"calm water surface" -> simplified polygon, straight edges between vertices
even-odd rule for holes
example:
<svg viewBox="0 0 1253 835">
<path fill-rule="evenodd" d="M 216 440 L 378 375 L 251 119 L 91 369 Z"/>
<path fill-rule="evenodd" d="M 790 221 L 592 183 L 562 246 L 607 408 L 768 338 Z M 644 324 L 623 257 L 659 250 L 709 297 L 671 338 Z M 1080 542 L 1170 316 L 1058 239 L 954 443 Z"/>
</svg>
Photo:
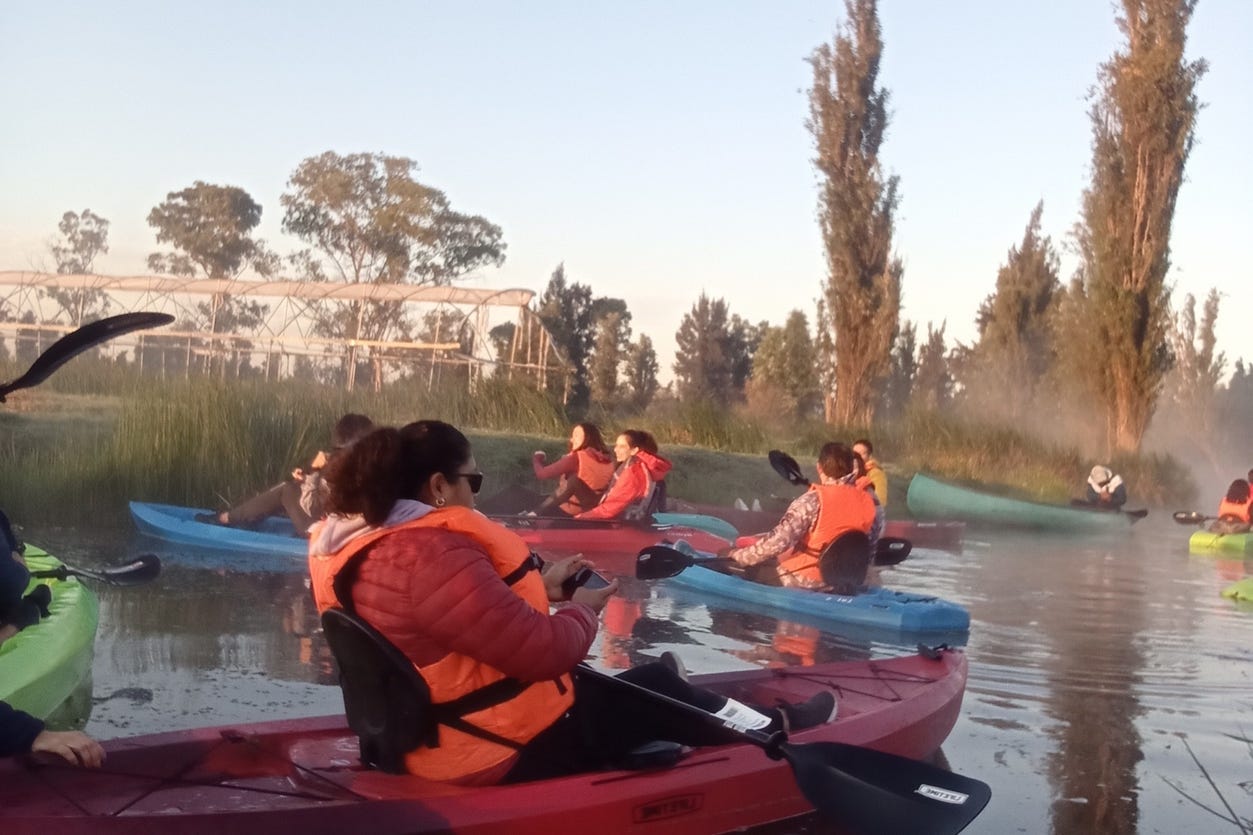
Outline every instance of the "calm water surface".
<svg viewBox="0 0 1253 835">
<path fill-rule="evenodd" d="M 999 536 L 969 531 L 962 554 L 917 548 L 907 562 L 883 573 L 889 587 L 936 594 L 967 606 L 973 617 L 967 647 L 971 672 L 961 716 L 941 753 L 953 769 L 991 784 L 994 799 L 968 833 L 1143 833 L 1238 832 L 1226 804 L 1253 830 L 1253 738 L 1253 607 L 1220 598 L 1221 587 L 1253 571 L 1253 561 L 1188 556 L 1187 532 L 1166 518 L 1149 518 L 1123 540 Z M 100 588 L 101 615 L 94 670 L 94 706 L 86 729 L 102 739 L 202 725 L 338 712 L 343 707 L 302 574 L 190 554 L 120 531 L 113 534 L 62 529 L 28 529 L 25 536 L 73 563 L 90 566 L 153 550 L 167 562 L 163 576 L 151 586 L 127 589 Z M 663 583 L 630 582 L 605 615 L 593 652 L 602 666 L 625 667 L 675 648 L 696 673 L 813 658 L 886 657 L 913 650 L 914 643 L 862 634 L 835 635 L 776 618 L 708 605 Z M 822 832 L 821 824 L 811 821 L 770 828 L 772 832 Z"/>
</svg>

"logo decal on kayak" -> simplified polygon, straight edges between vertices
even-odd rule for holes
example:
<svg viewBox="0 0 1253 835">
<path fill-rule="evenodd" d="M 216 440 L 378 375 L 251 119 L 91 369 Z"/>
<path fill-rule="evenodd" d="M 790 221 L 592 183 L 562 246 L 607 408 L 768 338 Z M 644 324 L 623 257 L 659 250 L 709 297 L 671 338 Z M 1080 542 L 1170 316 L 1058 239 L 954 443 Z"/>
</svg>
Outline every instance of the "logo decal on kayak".
<svg viewBox="0 0 1253 835">
<path fill-rule="evenodd" d="M 644 823 L 673 818 L 697 812 L 703 807 L 703 794 L 685 794 L 647 802 L 634 807 L 632 815 L 634 823 Z"/>
<path fill-rule="evenodd" d="M 969 795 L 925 784 L 921 784 L 915 791 L 915 793 L 934 800 L 945 803 L 955 805 L 962 805 L 968 800 Z"/>
</svg>

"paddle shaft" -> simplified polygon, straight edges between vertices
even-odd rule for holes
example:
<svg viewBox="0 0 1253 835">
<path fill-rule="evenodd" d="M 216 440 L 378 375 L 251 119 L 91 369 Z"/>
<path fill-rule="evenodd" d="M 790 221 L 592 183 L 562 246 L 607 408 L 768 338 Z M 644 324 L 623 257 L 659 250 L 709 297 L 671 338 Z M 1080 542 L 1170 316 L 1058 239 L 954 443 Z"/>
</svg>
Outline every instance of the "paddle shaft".
<svg viewBox="0 0 1253 835">
<path fill-rule="evenodd" d="M 160 560 L 154 555 L 148 554 L 140 557 L 136 560 L 123 566 L 108 567 L 97 570 L 91 570 L 62 565 L 56 568 L 30 572 L 31 577 L 38 579 L 53 579 L 64 580 L 71 576 L 84 578 L 119 586 L 130 586 L 142 584 L 151 581 L 159 575 L 161 568 Z"/>
</svg>

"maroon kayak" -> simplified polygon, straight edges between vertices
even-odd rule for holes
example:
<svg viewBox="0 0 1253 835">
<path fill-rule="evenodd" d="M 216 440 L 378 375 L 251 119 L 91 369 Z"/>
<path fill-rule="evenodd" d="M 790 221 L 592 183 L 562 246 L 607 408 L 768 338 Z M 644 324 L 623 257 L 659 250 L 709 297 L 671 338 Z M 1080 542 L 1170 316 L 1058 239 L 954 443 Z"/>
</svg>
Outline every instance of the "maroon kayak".
<svg viewBox="0 0 1253 835">
<path fill-rule="evenodd" d="M 687 541 L 696 550 L 715 553 L 732 545 L 728 540 L 697 528 L 673 525 L 641 525 L 627 522 L 603 521 L 582 522 L 577 520 L 544 517 L 520 518 L 511 517 L 502 521 L 531 547 L 545 552 L 572 553 L 579 552 L 590 555 L 636 555 L 641 549 L 663 542 Z"/>
<path fill-rule="evenodd" d="M 463 835 L 595 832 L 599 835 L 636 832 L 646 835 L 710 835 L 791 817 L 809 811 L 788 765 L 748 743 L 697 749 L 671 768 L 598 772 L 524 784 L 470 788 L 362 769 L 356 740 L 341 715 L 169 733 L 106 742 L 106 766 L 96 771 L 19 759 L 0 763 L 0 832 L 40 835 L 175 832 L 185 835 L 266 835 L 358 832 L 379 835 L 454 831 Z M 740 700 L 765 704 L 803 699 L 826 687 L 837 691 L 840 709 L 836 721 L 792 735 L 792 743 L 836 741 L 920 759 L 935 753 L 956 722 L 966 682 L 967 662 L 963 653 L 946 650 L 937 655 L 692 676 L 692 683 L 718 690 Z"/>
<path fill-rule="evenodd" d="M 926 522 L 912 520 L 888 519 L 885 525 L 884 536 L 907 539 L 916 547 L 940 549 L 960 553 L 966 523 L 956 521 Z M 730 507 L 702 504 L 683 504 L 694 512 L 717 517 L 728 521 L 738 529 L 742 536 L 754 536 L 769 531 L 780 521 L 783 511 L 768 511 L 740 510 Z"/>
</svg>

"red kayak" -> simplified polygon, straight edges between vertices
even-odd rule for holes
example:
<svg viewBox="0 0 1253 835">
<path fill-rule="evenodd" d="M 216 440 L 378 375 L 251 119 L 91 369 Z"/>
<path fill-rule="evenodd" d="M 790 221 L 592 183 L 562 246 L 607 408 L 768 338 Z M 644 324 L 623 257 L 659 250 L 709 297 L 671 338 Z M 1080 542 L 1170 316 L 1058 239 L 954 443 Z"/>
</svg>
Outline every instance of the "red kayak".
<svg viewBox="0 0 1253 835">
<path fill-rule="evenodd" d="M 506 521 L 497 517 L 534 549 L 564 553 L 580 552 L 589 555 L 634 555 L 640 550 L 664 541 L 673 542 L 684 540 L 697 550 L 714 553 L 723 550 L 731 544 L 728 540 L 697 528 L 673 525 L 640 525 L 627 522 L 603 521 L 584 522 L 576 520 L 540 517 L 524 518 L 509 517 Z"/>
<path fill-rule="evenodd" d="M 719 833 L 787 818 L 810 811 L 787 764 L 746 743 L 698 749 L 673 766 L 648 770 L 598 772 L 526 784 L 465 788 L 362 769 L 356 740 L 340 715 L 153 735 L 107 742 L 107 764 L 99 771 L 17 760 L 0 763 L 0 832 L 46 834 L 159 832 L 254 835 L 360 832 L 373 834 L 453 832 L 464 834 L 581 832 L 692 835 Z M 920 759 L 937 750 L 955 724 L 967 680 L 965 654 L 947 650 L 932 658 L 922 656 L 694 676 L 692 682 L 762 705 L 803 699 L 826 687 L 840 695 L 836 721 L 792 735 L 792 743 L 841 742 Z"/>
<path fill-rule="evenodd" d="M 960 553 L 965 526 L 964 522 L 925 522 L 910 520 L 888 519 L 885 524 L 884 536 L 909 540 L 914 547 L 938 549 Z M 744 534 L 736 544 L 742 546 L 753 542 L 759 534 L 771 530 L 782 518 L 782 511 L 770 511 L 738 510 L 734 508 L 714 505 L 695 504 L 690 506 L 693 512 L 717 517 L 728 521 Z"/>
</svg>

